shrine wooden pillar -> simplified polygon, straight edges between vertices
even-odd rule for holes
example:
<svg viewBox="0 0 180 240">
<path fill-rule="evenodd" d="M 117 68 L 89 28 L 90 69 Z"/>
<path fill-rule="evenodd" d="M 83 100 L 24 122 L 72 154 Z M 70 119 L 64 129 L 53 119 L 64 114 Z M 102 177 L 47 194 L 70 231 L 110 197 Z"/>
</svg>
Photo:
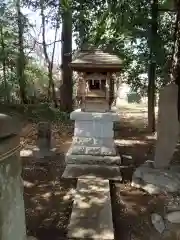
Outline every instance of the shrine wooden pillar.
<svg viewBox="0 0 180 240">
<path fill-rule="evenodd" d="M 110 90 L 109 92 L 110 84 L 110 74 L 108 71 L 106 79 L 106 101 L 108 102 L 109 108 L 110 109 L 109 101 L 110 97 Z"/>
<path fill-rule="evenodd" d="M 82 111 L 85 111 L 86 105 L 86 75 L 87 75 L 85 71 L 83 74 L 82 72 L 82 90 L 83 90 L 82 94 L 82 98 L 81 107 Z"/>
<path fill-rule="evenodd" d="M 109 104 L 110 110 L 112 105 L 112 104 L 114 100 L 114 79 L 111 73 L 110 77 L 110 81 L 109 94 Z"/>
</svg>

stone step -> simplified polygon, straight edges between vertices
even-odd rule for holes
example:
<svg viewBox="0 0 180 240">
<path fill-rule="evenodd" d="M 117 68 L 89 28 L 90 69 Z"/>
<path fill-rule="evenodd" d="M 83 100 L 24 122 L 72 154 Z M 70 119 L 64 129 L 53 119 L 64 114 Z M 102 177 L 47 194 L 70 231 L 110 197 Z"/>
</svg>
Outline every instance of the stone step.
<svg viewBox="0 0 180 240">
<path fill-rule="evenodd" d="M 114 139 L 112 138 L 103 138 L 87 137 L 73 137 L 73 144 L 82 145 L 91 146 L 95 146 L 97 145 L 102 146 L 113 147 L 115 146 L 114 141 Z"/>
<path fill-rule="evenodd" d="M 75 155 L 91 155 L 95 156 L 93 155 L 100 156 L 116 156 L 117 154 L 116 149 L 112 147 L 96 145 L 97 146 L 87 146 L 83 145 L 82 147 L 82 145 L 72 144 L 69 150 L 69 153 Z"/>
<path fill-rule="evenodd" d="M 86 178 L 99 177 L 104 179 L 115 180 L 122 180 L 120 169 L 120 168 L 121 167 L 112 165 L 114 166 L 97 165 L 81 164 L 67 164 L 64 172 L 62 176 L 62 178 Z"/>
<path fill-rule="evenodd" d="M 109 181 L 99 178 L 91 178 L 89 179 L 78 179 L 77 187 L 75 195 L 73 207 L 69 225 L 68 228 L 68 239 L 79 239 L 110 240 L 114 240 L 114 232 L 112 218 L 111 203 L 109 185 Z"/>
<path fill-rule="evenodd" d="M 74 155 L 69 152 L 66 155 L 66 160 L 65 158 L 66 164 L 79 164 L 96 165 L 105 165 L 109 166 L 114 165 L 120 166 L 121 162 L 121 157 L 119 155 L 113 156 L 101 156 L 83 155 Z"/>
</svg>

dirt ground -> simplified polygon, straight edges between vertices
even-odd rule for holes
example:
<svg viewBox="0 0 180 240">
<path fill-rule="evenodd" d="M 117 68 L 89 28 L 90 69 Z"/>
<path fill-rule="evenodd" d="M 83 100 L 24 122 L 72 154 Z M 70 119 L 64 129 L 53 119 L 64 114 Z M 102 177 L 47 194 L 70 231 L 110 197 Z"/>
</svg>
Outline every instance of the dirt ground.
<svg viewBox="0 0 180 240">
<path fill-rule="evenodd" d="M 150 213 L 154 211 L 162 211 L 162 202 L 165 196 L 150 196 L 144 192 L 131 187 L 130 184 L 132 174 L 135 168 L 146 160 L 153 158 L 153 152 L 155 140 L 155 136 L 148 134 L 146 130 L 147 118 L 147 113 L 145 108 L 140 106 L 132 105 L 133 106 L 123 107 L 120 111 L 120 117 L 119 126 L 116 130 L 116 142 L 118 150 L 122 158 L 122 164 L 124 167 L 122 170 L 123 182 L 110 181 L 112 205 L 112 210 L 115 234 L 116 240 L 140 240 L 149 239 L 149 236 L 152 231 L 152 227 L 150 221 Z M 61 141 L 56 139 L 56 145 L 58 148 L 58 155 L 48 159 L 42 163 L 35 162 L 32 158 L 22 158 L 23 165 L 24 195 L 26 214 L 26 219 L 28 235 L 36 236 L 40 240 L 55 240 L 66 239 L 67 227 L 72 208 L 73 192 L 76 186 L 76 180 L 61 179 L 64 167 L 64 154 L 67 150 L 71 142 L 72 130 L 71 126 L 67 132 L 58 131 L 58 126 L 56 126 L 54 132 L 55 139 L 59 133 Z M 35 132 L 32 141 L 35 141 Z M 22 139 L 26 138 L 22 133 Z"/>
</svg>

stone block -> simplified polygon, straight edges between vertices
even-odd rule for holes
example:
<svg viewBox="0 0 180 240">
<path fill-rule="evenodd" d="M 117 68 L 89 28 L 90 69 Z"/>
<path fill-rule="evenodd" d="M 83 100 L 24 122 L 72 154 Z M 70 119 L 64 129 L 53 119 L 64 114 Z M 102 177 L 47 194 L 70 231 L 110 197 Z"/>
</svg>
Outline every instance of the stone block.
<svg viewBox="0 0 180 240">
<path fill-rule="evenodd" d="M 86 147 L 83 146 L 73 145 L 70 150 L 72 154 L 78 154 L 76 155 L 80 154 L 81 155 L 86 153 Z"/>
<path fill-rule="evenodd" d="M 99 177 L 104 179 L 117 180 L 122 180 L 119 166 L 113 166 L 97 165 L 79 164 L 67 164 L 64 172 L 62 176 L 62 178 L 84 178 Z"/>
<path fill-rule="evenodd" d="M 101 155 L 101 147 L 86 147 L 86 154 L 89 155 Z"/>
<path fill-rule="evenodd" d="M 40 161 L 46 157 L 50 157 L 54 155 L 54 151 L 52 150 L 56 150 L 53 147 L 52 139 L 51 128 L 51 123 L 49 122 L 40 122 L 38 125 L 38 135 L 37 144 L 37 148 L 33 149 L 33 156 L 37 159 L 35 160 L 40 160 Z"/>
<path fill-rule="evenodd" d="M 109 181 L 99 178 L 91 178 L 89 179 L 78 179 L 77 187 L 75 195 L 73 207 L 69 225 L 68 228 L 68 238 L 73 239 L 85 239 L 106 240 L 114 240 L 114 232 L 112 219 L 111 204 L 109 185 Z"/>
<path fill-rule="evenodd" d="M 94 143 L 95 145 L 99 145 L 103 146 L 103 145 L 111 147 L 114 147 L 114 141 L 111 137 L 109 138 L 94 138 Z"/>
<path fill-rule="evenodd" d="M 50 149 L 51 147 L 51 124 L 48 122 L 40 122 L 38 125 L 38 135 L 37 144 L 40 149 Z"/>
<path fill-rule="evenodd" d="M 104 155 L 108 156 L 112 156 L 115 155 L 113 156 L 117 155 L 116 150 L 115 148 L 111 148 L 103 146 L 101 148 L 101 155 L 105 156 Z"/>
<path fill-rule="evenodd" d="M 78 109 L 74 111 L 70 114 L 70 118 L 73 120 L 82 121 L 92 121 L 94 120 L 99 121 L 112 122 L 119 121 L 120 119 L 120 118 L 119 114 L 110 111 L 110 112 L 101 113 L 93 112 L 84 112 L 80 110 L 82 109 Z"/>
<path fill-rule="evenodd" d="M 20 138 L 18 134 L 17 129 L 13 130 L 10 125 L 10 129 L 4 132 L 5 135 L 2 136 L 0 147 L 0 154 L 2 157 L 3 153 L 5 157 L 0 159 L 0 240 L 22 240 L 26 239 L 25 214 L 24 210 L 23 191 L 23 186 L 21 176 L 21 164 L 18 147 L 20 143 Z M 10 118 L 6 118 L 8 119 L 5 126 L 8 128 L 8 123 L 13 126 L 15 122 Z M 5 136 L 9 136 L 8 138 L 4 138 Z M 6 153 L 9 152 L 9 154 Z"/>
<path fill-rule="evenodd" d="M 69 151 L 66 155 L 66 164 L 79 164 L 96 165 L 116 165 L 120 166 L 121 162 L 121 157 L 117 155 L 115 156 L 101 156 L 83 155 L 76 155 L 70 154 Z"/>
<path fill-rule="evenodd" d="M 73 137 L 73 144 L 81 145 L 90 146 L 94 146 L 98 145 L 101 146 L 105 146 L 109 147 L 114 148 L 115 144 L 114 145 L 114 140 L 111 138 L 103 138 L 87 137 Z"/>
<path fill-rule="evenodd" d="M 103 123 L 94 122 L 90 122 L 91 121 L 87 122 L 83 122 L 82 124 L 75 123 L 74 136 L 77 137 L 97 138 L 113 138 L 114 134 L 113 129 L 113 127 L 111 127 L 111 124 L 106 124 L 102 122 Z"/>
<path fill-rule="evenodd" d="M 132 179 L 132 186 L 139 188 L 141 188 L 148 192 L 150 194 L 171 193 L 180 193 L 180 174 L 178 166 L 174 168 L 164 169 L 157 169 L 153 167 L 153 162 L 149 161 L 147 161 L 147 162 L 137 168 L 134 173 Z"/>
<path fill-rule="evenodd" d="M 101 146 L 96 145 L 92 146 L 80 145 L 74 144 L 73 143 L 68 151 L 68 154 L 77 155 L 84 155 L 101 156 L 115 156 L 117 155 L 115 147 Z"/>
<path fill-rule="evenodd" d="M 88 137 L 90 138 L 86 137 L 73 137 L 73 142 L 74 144 L 83 145 L 90 146 L 94 144 L 94 138 Z"/>
</svg>

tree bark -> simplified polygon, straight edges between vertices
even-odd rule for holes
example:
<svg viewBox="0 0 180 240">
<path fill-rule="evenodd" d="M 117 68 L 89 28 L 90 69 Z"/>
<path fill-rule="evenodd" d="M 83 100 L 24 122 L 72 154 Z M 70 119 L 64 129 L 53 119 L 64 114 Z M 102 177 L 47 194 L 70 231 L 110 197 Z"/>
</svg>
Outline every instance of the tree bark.
<svg viewBox="0 0 180 240">
<path fill-rule="evenodd" d="M 6 62 L 5 49 L 4 36 L 3 32 L 3 28 L 4 27 L 0 26 L 1 43 L 2 53 L 2 57 L 3 73 L 3 78 L 4 84 L 5 96 L 4 98 L 5 102 L 9 103 L 10 102 L 10 98 L 8 86 L 7 82 L 6 73 Z"/>
<path fill-rule="evenodd" d="M 62 14 L 62 84 L 60 89 L 61 109 L 66 112 L 71 112 L 73 108 L 72 89 L 73 85 L 72 78 L 72 71 L 69 65 L 72 60 L 72 10 L 70 6 L 69 5 L 67 9 L 63 7 Z"/>
<path fill-rule="evenodd" d="M 175 5 L 177 13 L 175 27 L 175 40 L 174 51 L 172 73 L 173 81 L 177 84 L 178 88 L 178 100 L 177 104 L 178 114 L 178 119 L 180 122 L 180 0 L 176 0 L 175 3 Z"/>
<path fill-rule="evenodd" d="M 151 24 L 151 33 L 149 41 L 150 54 L 149 59 L 149 63 L 148 82 L 148 130 L 151 132 L 155 132 L 155 92 L 156 82 L 155 84 L 156 78 L 156 59 L 157 43 L 156 45 L 157 39 L 158 19 L 158 0 L 153 0 L 151 6 L 151 17 L 152 15 Z"/>
<path fill-rule="evenodd" d="M 18 43 L 19 51 L 17 63 L 17 77 L 19 81 L 20 93 L 21 101 L 25 104 L 29 103 L 28 102 L 26 91 L 26 86 L 25 69 L 25 59 L 24 50 L 23 35 L 24 27 L 23 23 L 21 10 L 20 7 L 20 0 L 17 0 L 16 3 L 17 16 L 18 28 Z"/>
</svg>

